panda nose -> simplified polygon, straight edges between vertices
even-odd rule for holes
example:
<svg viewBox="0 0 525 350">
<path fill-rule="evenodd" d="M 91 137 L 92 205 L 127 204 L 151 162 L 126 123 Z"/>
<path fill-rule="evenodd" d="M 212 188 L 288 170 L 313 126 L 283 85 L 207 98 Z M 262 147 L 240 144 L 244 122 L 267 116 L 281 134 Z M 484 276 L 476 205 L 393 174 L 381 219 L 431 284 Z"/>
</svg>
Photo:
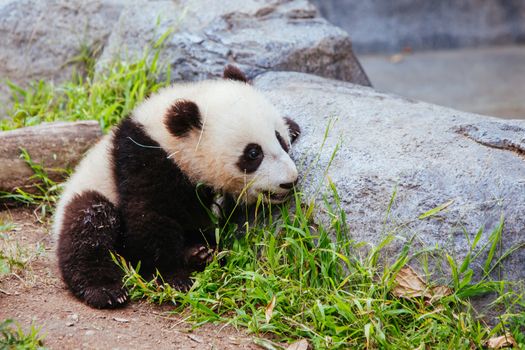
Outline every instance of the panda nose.
<svg viewBox="0 0 525 350">
<path fill-rule="evenodd" d="M 279 187 L 280 187 L 284 189 L 292 189 L 296 183 L 297 185 L 298 179 L 293 182 L 280 184 Z"/>
</svg>

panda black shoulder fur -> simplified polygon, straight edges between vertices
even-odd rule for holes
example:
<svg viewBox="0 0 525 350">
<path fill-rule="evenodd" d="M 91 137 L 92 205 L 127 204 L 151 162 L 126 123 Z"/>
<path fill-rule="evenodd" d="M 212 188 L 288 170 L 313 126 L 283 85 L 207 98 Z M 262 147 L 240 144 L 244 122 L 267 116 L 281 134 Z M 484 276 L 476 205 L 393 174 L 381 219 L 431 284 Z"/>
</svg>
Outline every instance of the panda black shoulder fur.
<svg viewBox="0 0 525 350">
<path fill-rule="evenodd" d="M 242 196 L 243 202 L 252 203 L 262 192 L 270 202 L 282 202 L 297 180 L 297 170 L 288 153 L 291 142 L 299 135 L 299 127 L 292 120 L 281 117 L 270 103 L 248 83 L 243 73 L 234 67 L 228 66 L 223 74 L 225 79 L 173 85 L 152 96 L 135 109 L 132 115 L 97 143 L 81 162 L 66 185 L 56 211 L 54 230 L 59 237 L 57 255 L 63 279 L 75 296 L 94 308 L 109 308 L 121 306 L 128 300 L 122 285 L 122 272 L 111 260 L 109 251 L 117 252 L 134 264 L 141 262 L 141 272 L 159 271 L 174 276 L 171 281 L 177 288 L 184 290 L 190 286 L 188 272 L 202 269 L 212 256 L 214 247 L 213 234 L 205 237 L 207 232 L 213 232 L 213 226 L 204 206 L 211 207 L 217 195 Z"/>
</svg>

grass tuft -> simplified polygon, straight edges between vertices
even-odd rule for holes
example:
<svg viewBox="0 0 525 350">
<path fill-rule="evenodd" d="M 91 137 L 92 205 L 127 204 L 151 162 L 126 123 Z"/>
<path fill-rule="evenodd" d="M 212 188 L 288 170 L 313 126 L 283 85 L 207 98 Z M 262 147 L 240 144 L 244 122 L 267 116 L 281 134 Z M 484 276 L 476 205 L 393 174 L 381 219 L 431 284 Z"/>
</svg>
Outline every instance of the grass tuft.
<svg viewBox="0 0 525 350">
<path fill-rule="evenodd" d="M 54 206 L 58 199 L 62 189 L 62 184 L 54 181 L 49 176 L 48 171 L 51 170 L 56 173 L 62 172 L 67 175 L 69 171 L 65 169 L 47 169 L 42 165 L 33 161 L 27 150 L 22 148 L 20 157 L 23 158 L 26 163 L 34 173 L 29 179 L 35 181 L 31 188 L 26 189 L 18 187 L 12 192 L 0 191 L 0 202 L 14 202 L 22 204 L 34 206 L 34 211 L 36 216 L 41 222 L 49 214 L 54 212 Z"/>
<path fill-rule="evenodd" d="M 37 243 L 33 248 L 27 248 L 20 245 L 18 241 L 9 234 L 10 233 L 17 232 L 16 227 L 14 224 L 6 222 L 0 219 L 0 282 L 2 276 L 8 275 L 13 273 L 16 274 L 25 271 L 32 261 L 44 253 L 44 247 L 41 243 Z"/>
<path fill-rule="evenodd" d="M 0 130 L 9 130 L 39 124 L 43 122 L 89 120 L 97 120 L 103 129 L 107 130 L 131 112 L 138 102 L 143 101 L 148 95 L 170 84 L 170 70 L 163 67 L 159 62 L 159 57 L 163 44 L 171 32 L 167 33 L 151 49 L 147 49 L 143 57 L 131 63 L 127 63 L 119 60 L 111 63 L 100 71 L 96 71 L 94 58 L 99 52 L 98 48 L 81 47 L 77 56 L 73 58 L 71 63 L 81 64 L 82 69 L 78 72 L 74 72 L 72 79 L 61 84 L 56 85 L 49 81 L 41 80 L 31 83 L 26 89 L 10 81 L 5 82 L 11 91 L 12 104 L 7 113 L 8 118 L 0 120 Z"/>
<path fill-rule="evenodd" d="M 39 329 L 32 325 L 30 327 L 27 333 L 23 331 L 21 327 L 10 318 L 0 322 L 0 349 L 25 350 L 46 350 L 43 346 L 43 336 L 39 335 Z"/>
<path fill-rule="evenodd" d="M 243 235 L 239 237 L 236 226 L 230 225 L 219 231 L 222 248 L 215 260 L 202 272 L 195 275 L 195 284 L 188 293 L 180 293 L 163 282 L 161 275 L 149 281 L 140 276 L 139 268 L 134 268 L 121 257 L 113 257 L 125 273 L 124 283 L 133 299 L 143 299 L 156 303 L 172 302 L 175 306 L 174 312 L 188 311 L 189 319 L 198 326 L 208 322 L 220 322 L 246 327 L 258 335 L 272 335 L 273 347 L 279 347 L 278 342 L 291 342 L 305 337 L 317 349 L 358 348 L 426 348 L 461 349 L 482 348 L 489 337 L 512 330 L 516 339 L 522 339 L 523 317 L 510 313 L 515 304 L 524 305 L 523 297 L 509 292 L 510 283 L 490 281 L 487 274 L 477 282 L 472 282 L 471 263 L 475 254 L 471 254 L 468 262 L 458 262 L 449 256 L 447 261 L 455 272 L 449 282 L 450 292 L 438 299 L 397 297 L 392 292 L 398 283 L 397 274 L 421 252 L 410 255 L 410 242 L 401 250 L 398 256 L 386 262 L 377 258 L 393 239 L 391 235 L 375 248 L 365 251 L 349 237 L 344 214 L 336 200 L 334 206 L 325 208 L 331 220 L 327 225 L 317 225 L 312 220 L 311 203 L 307 206 L 302 205 L 303 197 L 297 192 L 294 206 L 287 204 L 278 207 L 278 217 L 260 215 L 256 225 L 245 225 Z M 492 328 L 476 317 L 469 299 L 472 296 L 496 292 L 499 296 L 498 305 L 504 305 L 499 324 Z M 497 239 L 504 222 L 490 236 Z M 497 263 L 490 255 L 487 267 Z M 427 280 L 429 290 L 436 287 Z M 256 208 L 259 214 L 265 212 L 260 208 Z"/>
</svg>

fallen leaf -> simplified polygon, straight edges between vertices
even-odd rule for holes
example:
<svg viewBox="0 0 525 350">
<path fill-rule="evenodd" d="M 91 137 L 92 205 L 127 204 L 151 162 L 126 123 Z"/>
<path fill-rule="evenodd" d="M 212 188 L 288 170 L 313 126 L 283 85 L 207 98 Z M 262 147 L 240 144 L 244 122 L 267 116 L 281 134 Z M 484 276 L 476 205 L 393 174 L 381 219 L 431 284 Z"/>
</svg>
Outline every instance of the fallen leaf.
<svg viewBox="0 0 525 350">
<path fill-rule="evenodd" d="M 442 299 L 444 297 L 452 294 L 452 289 L 446 286 L 437 286 L 433 288 L 432 289 L 432 293 L 431 302 L 434 301 Z"/>
<path fill-rule="evenodd" d="M 400 297 L 411 298 L 425 296 L 425 292 L 427 288 L 426 284 L 423 280 L 410 266 L 406 266 L 401 269 L 398 273 L 395 279 L 397 284 L 392 290 L 392 292 L 395 296 Z"/>
<path fill-rule="evenodd" d="M 266 306 L 265 315 L 266 319 L 266 323 L 269 323 L 273 315 L 273 311 L 276 303 L 276 296 L 274 295 L 271 300 L 269 304 Z"/>
<path fill-rule="evenodd" d="M 306 339 L 302 339 L 300 340 L 295 342 L 289 345 L 286 350 L 305 350 L 309 349 L 309 344 L 307 340 Z"/>
<path fill-rule="evenodd" d="M 486 341 L 485 345 L 490 349 L 500 349 L 508 347 L 513 347 L 517 348 L 517 344 L 515 340 L 511 334 L 509 333 L 504 334 L 506 335 L 490 338 L 490 339 Z"/>
<path fill-rule="evenodd" d="M 441 299 L 446 296 L 452 294 L 452 290 L 446 286 L 437 286 L 430 289 L 425 282 L 410 266 L 406 266 L 399 271 L 395 279 L 397 285 L 392 290 L 392 292 L 395 296 L 409 299 L 411 298 L 422 297 L 429 300 L 430 303 Z"/>
</svg>

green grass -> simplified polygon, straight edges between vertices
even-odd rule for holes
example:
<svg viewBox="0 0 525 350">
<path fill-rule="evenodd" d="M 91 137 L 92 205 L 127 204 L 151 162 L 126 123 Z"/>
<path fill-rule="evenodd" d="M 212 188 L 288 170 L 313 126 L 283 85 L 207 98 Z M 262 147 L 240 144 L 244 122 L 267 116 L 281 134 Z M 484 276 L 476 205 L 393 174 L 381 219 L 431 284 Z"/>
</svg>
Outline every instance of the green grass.
<svg viewBox="0 0 525 350">
<path fill-rule="evenodd" d="M 317 349 L 357 348 L 414 349 L 460 349 L 483 348 L 485 340 L 510 330 L 523 346 L 524 316 L 514 311 L 518 305 L 525 306 L 523 296 L 512 291 L 514 286 L 507 282 L 492 281 L 486 273 L 480 280 L 473 282 L 471 264 L 499 244 L 503 222 L 489 235 L 489 243 L 481 248 L 474 244 L 468 258 L 460 263 L 449 256 L 443 260 L 454 271 L 447 284 L 452 290 L 451 294 L 436 300 L 420 297 L 411 298 L 395 297 L 391 290 L 397 285 L 396 276 L 403 267 L 421 257 L 424 252 L 412 252 L 411 242 L 406 243 L 397 256 L 387 261 L 381 258 L 383 252 L 395 238 L 390 235 L 375 248 L 367 249 L 349 239 L 344 212 L 338 206 L 338 197 L 335 191 L 336 205 L 324 208 L 332 222 L 323 225 L 312 222 L 312 213 L 321 208 L 314 208 L 312 203 L 306 203 L 300 194 L 296 194 L 295 205 L 287 204 L 278 207 L 279 216 L 270 216 L 264 207 L 259 206 L 259 220 L 254 224 L 244 226 L 241 238 L 236 232 L 239 228 L 229 225 L 218 232 L 221 249 L 215 260 L 202 272 L 195 275 L 195 284 L 188 293 L 179 293 L 163 282 L 161 276 L 149 281 L 141 277 L 138 270 L 119 257 L 114 258 L 125 272 L 124 282 L 132 299 L 143 299 L 156 303 L 170 302 L 175 305 L 174 312 L 185 314 L 197 326 L 211 321 L 245 327 L 260 336 L 270 336 L 272 340 L 260 339 L 258 343 L 268 348 L 280 348 L 279 343 L 305 338 Z M 495 302 L 501 309 L 498 323 L 491 327 L 478 317 L 470 302 L 471 297 L 489 293 L 497 295 Z M 490 253 L 484 265 L 487 273 L 500 262 Z M 477 239 L 484 233 L 480 229 Z M 428 282 L 429 291 L 434 285 Z"/>
<path fill-rule="evenodd" d="M 0 323 L 0 349 L 13 350 L 44 350 L 43 343 L 44 336 L 39 335 L 39 329 L 32 324 L 28 332 L 24 332 L 20 326 L 11 319 L 6 319 Z"/>
<path fill-rule="evenodd" d="M 146 96 L 170 84 L 170 70 L 159 64 L 159 54 L 165 39 L 172 33 L 168 32 L 148 49 L 142 58 L 136 60 L 132 63 L 117 61 L 102 69 L 97 73 L 95 69 L 95 58 L 97 50 L 86 47 L 82 47 L 72 62 L 80 63 L 82 74 L 74 73 L 72 79 L 61 84 L 56 85 L 51 82 L 42 80 L 35 82 L 24 88 L 9 81 L 6 82 L 11 91 L 12 106 L 6 111 L 9 118 L 0 120 L 0 130 L 9 130 L 29 126 L 37 125 L 43 122 L 87 120 L 97 120 L 105 131 L 130 113 L 137 103 L 143 101 Z"/>
<path fill-rule="evenodd" d="M 16 238 L 11 233 L 18 233 L 14 229 L 16 228 L 14 224 L 0 220 L 0 282 L 2 276 L 8 275 L 12 273 L 24 272 L 31 262 L 44 252 L 44 244 L 38 243 L 32 248 L 28 248 L 21 246 Z"/>
<path fill-rule="evenodd" d="M 62 189 L 62 184 L 54 181 L 49 177 L 48 170 L 44 166 L 33 161 L 27 151 L 21 148 L 21 156 L 34 174 L 29 178 L 35 182 L 30 189 L 17 188 L 12 192 L 0 191 L 0 204 L 2 201 L 9 203 L 14 202 L 29 205 L 35 207 L 34 212 L 41 221 L 54 211 L 54 206 L 58 199 Z M 64 169 L 51 169 L 56 173 L 63 172 L 66 178 L 70 171 Z"/>
</svg>

